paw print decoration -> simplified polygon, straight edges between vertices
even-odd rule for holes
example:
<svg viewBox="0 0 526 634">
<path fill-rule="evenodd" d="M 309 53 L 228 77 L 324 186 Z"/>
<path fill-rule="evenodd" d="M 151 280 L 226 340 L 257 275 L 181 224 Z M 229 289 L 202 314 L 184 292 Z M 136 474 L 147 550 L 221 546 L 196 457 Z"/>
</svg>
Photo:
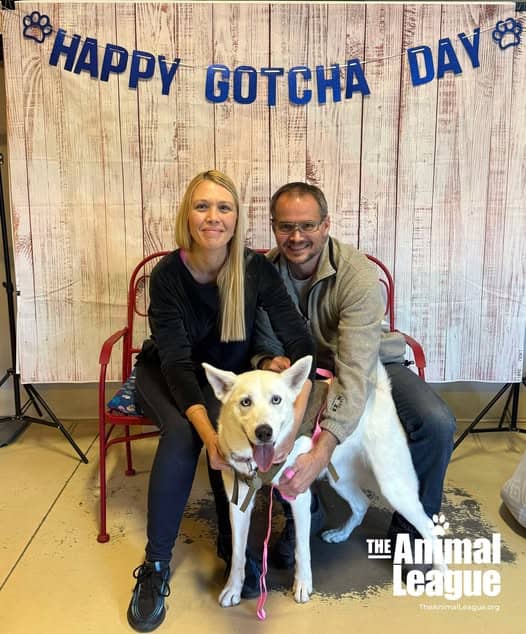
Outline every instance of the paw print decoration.
<svg viewBox="0 0 526 634">
<path fill-rule="evenodd" d="M 497 22 L 495 28 L 492 33 L 492 38 L 499 46 L 501 50 L 503 50 L 511 46 L 518 46 L 521 41 L 521 35 L 523 28 L 521 23 L 513 18 L 511 17 L 505 20 L 501 20 Z"/>
<path fill-rule="evenodd" d="M 432 518 L 432 522 L 430 519 L 431 527 L 431 531 L 435 536 L 440 537 L 444 536 L 449 528 L 449 523 L 445 517 L 443 513 L 438 514 L 434 514 Z"/>
<path fill-rule="evenodd" d="M 29 39 L 32 39 L 38 43 L 42 43 L 46 37 L 47 37 L 51 34 L 53 30 L 48 16 L 44 14 L 41 14 L 37 11 L 33 11 L 30 15 L 26 15 L 23 19 L 24 28 L 23 31 L 23 36 Z"/>
</svg>

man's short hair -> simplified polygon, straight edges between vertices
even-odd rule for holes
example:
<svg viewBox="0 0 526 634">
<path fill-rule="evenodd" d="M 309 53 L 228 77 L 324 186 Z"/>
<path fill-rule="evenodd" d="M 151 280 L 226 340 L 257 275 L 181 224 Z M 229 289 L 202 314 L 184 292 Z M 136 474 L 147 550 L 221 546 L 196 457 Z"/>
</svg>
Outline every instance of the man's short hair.
<svg viewBox="0 0 526 634">
<path fill-rule="evenodd" d="M 299 195 L 301 197 L 308 194 L 312 195 L 318 204 L 320 212 L 320 219 L 322 220 L 326 218 L 328 214 L 328 208 L 327 201 L 323 192 L 317 186 L 302 182 L 291 182 L 280 187 L 273 195 L 271 199 L 270 206 L 271 217 L 275 218 L 275 208 L 279 197 L 283 194 L 290 193 Z"/>
</svg>

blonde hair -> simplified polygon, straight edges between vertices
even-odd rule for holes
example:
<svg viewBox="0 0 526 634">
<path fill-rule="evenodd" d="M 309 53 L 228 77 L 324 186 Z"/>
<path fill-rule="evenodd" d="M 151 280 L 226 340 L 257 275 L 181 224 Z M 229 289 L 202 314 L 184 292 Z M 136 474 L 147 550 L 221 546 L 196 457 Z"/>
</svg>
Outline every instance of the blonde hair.
<svg viewBox="0 0 526 634">
<path fill-rule="evenodd" d="M 224 174 L 215 170 L 208 170 L 195 176 L 189 184 L 179 206 L 175 224 L 175 236 L 176 242 L 180 248 L 191 250 L 193 241 L 189 229 L 189 217 L 194 193 L 199 184 L 206 180 L 210 181 L 226 189 L 233 196 L 237 218 L 233 236 L 228 244 L 226 260 L 219 273 L 217 280 L 220 302 L 221 333 L 219 338 L 223 342 L 238 341 L 246 339 L 245 314 L 245 270 L 244 253 L 246 226 L 246 215 L 240 211 L 238 192 L 232 180 Z"/>
</svg>

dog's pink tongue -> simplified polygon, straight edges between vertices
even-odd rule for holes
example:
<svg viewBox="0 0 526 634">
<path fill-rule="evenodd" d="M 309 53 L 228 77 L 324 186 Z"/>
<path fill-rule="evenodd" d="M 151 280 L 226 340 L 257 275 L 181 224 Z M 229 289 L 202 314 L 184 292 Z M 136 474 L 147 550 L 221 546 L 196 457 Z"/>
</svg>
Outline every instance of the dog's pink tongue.
<svg viewBox="0 0 526 634">
<path fill-rule="evenodd" d="M 253 458 L 257 465 L 259 470 L 263 472 L 267 472 L 270 468 L 272 464 L 274 457 L 274 447 L 272 443 L 264 443 L 266 444 L 256 445 L 253 448 Z"/>
</svg>

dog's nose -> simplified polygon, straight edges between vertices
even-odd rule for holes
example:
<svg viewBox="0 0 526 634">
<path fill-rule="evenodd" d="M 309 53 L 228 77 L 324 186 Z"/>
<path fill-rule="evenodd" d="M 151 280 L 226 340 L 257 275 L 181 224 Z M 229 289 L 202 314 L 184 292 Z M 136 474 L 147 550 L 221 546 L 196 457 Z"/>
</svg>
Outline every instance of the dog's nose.
<svg viewBox="0 0 526 634">
<path fill-rule="evenodd" d="M 269 424 L 263 424 L 258 426 L 255 430 L 255 434 L 258 440 L 262 442 L 268 442 L 272 439 L 273 431 Z"/>
</svg>

